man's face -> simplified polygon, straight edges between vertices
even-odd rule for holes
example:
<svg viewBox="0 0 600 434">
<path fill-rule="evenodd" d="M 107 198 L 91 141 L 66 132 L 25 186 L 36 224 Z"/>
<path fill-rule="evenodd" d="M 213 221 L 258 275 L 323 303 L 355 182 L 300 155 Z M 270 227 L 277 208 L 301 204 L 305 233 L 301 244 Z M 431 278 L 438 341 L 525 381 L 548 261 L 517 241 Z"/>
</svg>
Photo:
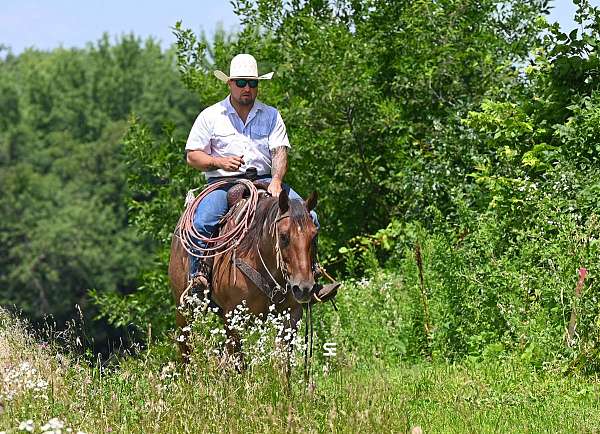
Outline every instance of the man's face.
<svg viewBox="0 0 600 434">
<path fill-rule="evenodd" d="M 242 106 L 252 106 L 257 96 L 258 92 L 258 86 L 254 87 L 254 88 L 249 85 L 253 84 L 258 83 L 258 80 L 234 79 L 230 79 L 228 83 L 232 100 Z M 240 83 L 245 85 L 243 87 L 239 87 Z"/>
</svg>

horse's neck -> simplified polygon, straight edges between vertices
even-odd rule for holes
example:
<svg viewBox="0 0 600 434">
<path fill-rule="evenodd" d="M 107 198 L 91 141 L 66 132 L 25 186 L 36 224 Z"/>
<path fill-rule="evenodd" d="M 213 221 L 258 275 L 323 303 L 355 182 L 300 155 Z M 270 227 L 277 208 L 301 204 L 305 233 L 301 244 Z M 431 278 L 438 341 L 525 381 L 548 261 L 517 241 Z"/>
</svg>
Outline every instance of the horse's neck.
<svg viewBox="0 0 600 434">
<path fill-rule="evenodd" d="M 272 227 L 267 227 L 263 232 L 257 247 L 257 256 L 260 252 L 260 257 L 257 258 L 259 264 L 265 266 L 272 275 L 277 279 L 281 278 L 282 274 L 278 266 L 277 259 L 278 251 L 277 253 L 276 238 L 276 234 L 272 232 Z"/>
</svg>

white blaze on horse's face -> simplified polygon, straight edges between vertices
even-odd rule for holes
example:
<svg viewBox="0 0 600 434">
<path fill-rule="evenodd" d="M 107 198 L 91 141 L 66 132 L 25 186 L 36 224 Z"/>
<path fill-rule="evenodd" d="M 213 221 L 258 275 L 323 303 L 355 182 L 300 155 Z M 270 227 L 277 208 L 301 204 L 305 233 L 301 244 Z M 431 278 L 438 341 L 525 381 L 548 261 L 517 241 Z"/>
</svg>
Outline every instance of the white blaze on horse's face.
<svg viewBox="0 0 600 434">
<path fill-rule="evenodd" d="M 285 203 L 280 196 L 280 211 L 282 216 L 288 216 L 280 219 L 277 225 L 278 240 L 277 241 L 281 255 L 283 271 L 291 288 L 294 298 L 300 303 L 308 303 L 311 299 L 315 283 L 313 268 L 313 262 L 315 243 L 315 238 L 317 234 L 317 229 L 310 216 L 307 206 L 308 202 L 296 201 L 290 201 L 285 197 Z"/>
</svg>

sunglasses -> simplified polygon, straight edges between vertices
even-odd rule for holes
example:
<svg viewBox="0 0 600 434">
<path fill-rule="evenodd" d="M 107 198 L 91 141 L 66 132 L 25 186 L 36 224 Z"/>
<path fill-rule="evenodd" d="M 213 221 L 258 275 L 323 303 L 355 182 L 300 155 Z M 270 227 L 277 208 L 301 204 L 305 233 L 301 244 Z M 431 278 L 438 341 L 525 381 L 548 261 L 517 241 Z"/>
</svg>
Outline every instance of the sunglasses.
<svg viewBox="0 0 600 434">
<path fill-rule="evenodd" d="M 249 79 L 251 80 L 245 79 L 238 79 L 234 80 L 235 83 L 238 88 L 243 88 L 247 86 L 245 85 L 249 85 L 250 88 L 256 88 L 258 85 L 259 81 L 256 79 Z"/>
</svg>

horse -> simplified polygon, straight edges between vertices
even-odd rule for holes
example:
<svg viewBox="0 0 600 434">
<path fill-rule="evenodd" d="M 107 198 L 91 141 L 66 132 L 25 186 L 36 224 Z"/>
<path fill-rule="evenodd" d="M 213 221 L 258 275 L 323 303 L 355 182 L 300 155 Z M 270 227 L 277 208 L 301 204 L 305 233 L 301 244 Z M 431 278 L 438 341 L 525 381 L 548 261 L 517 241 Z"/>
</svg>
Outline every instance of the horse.
<svg viewBox="0 0 600 434">
<path fill-rule="evenodd" d="M 255 215 L 250 227 L 236 248 L 215 257 L 212 267 L 211 290 L 211 299 L 219 306 L 218 313 L 224 324 L 228 315 L 244 302 L 254 316 L 267 315 L 271 305 L 275 305 L 275 310 L 280 313 L 290 310 L 289 327 L 296 330 L 305 306 L 311 301 L 316 283 L 313 268 L 316 245 L 317 228 L 309 214 L 317 205 L 317 195 L 314 191 L 306 200 L 290 200 L 284 189 L 277 197 L 261 194 L 257 203 Z M 178 308 L 176 314 L 176 325 L 182 329 L 183 341 L 178 341 L 181 356 L 184 361 L 189 360 L 191 350 L 187 344 L 188 322 L 181 310 L 182 296 L 188 285 L 188 255 L 179 236 L 172 238 L 169 272 L 172 294 Z M 242 360 L 240 338 L 235 331 L 227 329 L 227 353 Z M 228 233 L 236 223 L 238 213 L 235 207 L 228 213 L 219 233 Z M 280 291 L 273 290 L 273 283 Z"/>
</svg>

